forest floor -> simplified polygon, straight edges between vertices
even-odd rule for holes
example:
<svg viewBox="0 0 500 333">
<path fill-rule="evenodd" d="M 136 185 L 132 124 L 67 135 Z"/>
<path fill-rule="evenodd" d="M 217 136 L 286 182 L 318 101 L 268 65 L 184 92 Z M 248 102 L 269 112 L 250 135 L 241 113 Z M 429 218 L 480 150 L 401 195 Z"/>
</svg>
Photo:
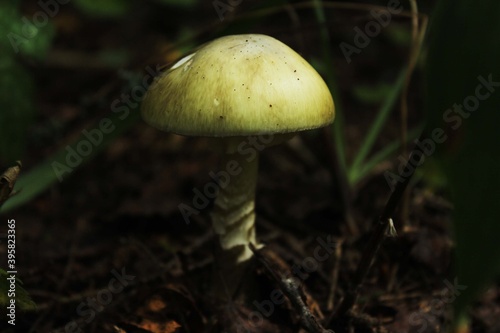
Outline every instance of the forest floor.
<svg viewBox="0 0 500 333">
<path fill-rule="evenodd" d="M 246 304 L 210 297 L 210 282 L 213 275 L 213 232 L 210 221 L 210 206 L 186 222 L 178 208 L 180 203 L 193 204 L 194 188 L 201 189 L 210 180 L 209 171 L 217 172 L 220 155 L 211 151 L 207 140 L 163 133 L 139 121 L 126 132 L 114 140 L 92 160 L 80 166 L 26 205 L 4 214 L 3 218 L 16 220 L 18 275 L 37 307 L 36 311 L 18 312 L 15 330 L 2 319 L 0 326 L 2 332 L 153 332 L 308 332 L 300 324 L 300 314 L 289 301 L 277 302 L 273 291 L 282 287 L 267 276 L 265 267 L 256 261 L 254 271 L 262 293 Z M 343 214 L 327 136 L 321 131 L 302 135 L 285 144 L 262 151 L 256 198 L 257 236 L 266 249 L 263 256 L 280 259 L 300 282 L 309 310 L 325 326 L 345 295 L 370 234 L 373 222 L 381 213 L 391 192 L 384 171 L 397 170 L 400 160 L 393 157 L 380 164 L 353 188 L 350 209 L 355 228 L 349 228 Z M 28 153 L 23 162 L 23 174 L 63 147 L 94 122 L 107 116 L 112 102 L 127 88 L 118 69 L 91 65 L 77 55 L 120 45 L 132 53 L 129 69 L 133 70 L 155 63 L 146 53 L 146 44 L 154 42 L 156 49 L 173 45 L 150 32 L 153 27 L 186 24 L 186 18 L 178 18 L 169 23 L 161 23 L 161 14 L 149 10 L 115 24 L 86 17 L 66 8 L 57 18 L 58 33 L 51 58 L 39 64 L 25 63 L 35 78 L 37 118 L 28 140 Z M 449 311 L 462 288 L 453 277 L 451 223 L 452 206 L 444 193 L 427 183 L 425 177 L 418 176 L 409 188 L 407 217 L 400 209 L 394 217 L 397 235 L 385 240 L 360 292 L 354 313 L 373 319 L 371 327 L 354 320 L 349 329 L 354 332 L 444 332 L 450 320 Z M 382 78 L 394 83 L 400 67 L 404 65 L 408 49 L 383 40 L 364 50 L 367 54 L 349 68 L 340 53 L 335 61 L 342 87 L 339 94 L 343 99 L 348 160 L 352 159 L 369 126 L 377 105 L 359 104 L 352 92 L 357 83 L 379 83 Z M 500 332 L 500 286 L 489 288 L 471 310 L 473 332 Z M 399 117 L 395 111 L 373 150 L 380 149 L 399 137 Z M 418 72 L 409 99 L 411 125 L 422 120 Z M 293 41 L 290 32 L 253 24 L 255 28 Z M 175 49 L 156 58 L 172 60 L 182 53 Z M 201 9 L 188 18 L 191 23 L 203 16 Z M 314 25 L 304 24 L 306 31 L 317 34 Z M 319 247 L 329 256 L 316 259 Z M 333 317 L 329 327 L 341 332 Z M 341 25 L 350 20 L 344 17 L 333 24 Z M 149 14 L 153 23 L 143 24 Z M 72 60 L 61 64 L 57 59 Z M 3 246 L 0 255 L 7 257 Z"/>
</svg>

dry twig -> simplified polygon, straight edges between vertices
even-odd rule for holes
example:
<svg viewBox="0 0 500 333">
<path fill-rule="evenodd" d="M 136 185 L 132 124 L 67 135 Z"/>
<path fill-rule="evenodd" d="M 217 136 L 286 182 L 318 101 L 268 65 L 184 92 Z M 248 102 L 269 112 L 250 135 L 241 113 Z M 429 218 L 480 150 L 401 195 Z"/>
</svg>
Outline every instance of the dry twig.
<svg viewBox="0 0 500 333">
<path fill-rule="evenodd" d="M 320 324 L 315 316 L 311 312 L 304 301 L 305 296 L 294 278 L 285 275 L 272 267 L 275 266 L 263 255 L 257 250 L 253 244 L 250 244 L 250 247 L 256 257 L 266 270 L 273 278 L 280 288 L 283 293 L 288 299 L 295 309 L 300 315 L 303 326 L 309 333 L 335 333 L 331 330 L 327 330 Z"/>
</svg>

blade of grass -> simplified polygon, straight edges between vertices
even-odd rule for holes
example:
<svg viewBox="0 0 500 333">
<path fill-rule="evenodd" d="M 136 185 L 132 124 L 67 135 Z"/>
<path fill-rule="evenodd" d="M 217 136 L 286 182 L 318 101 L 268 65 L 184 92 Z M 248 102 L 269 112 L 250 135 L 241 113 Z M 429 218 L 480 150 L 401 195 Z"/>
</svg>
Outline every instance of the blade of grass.
<svg viewBox="0 0 500 333">
<path fill-rule="evenodd" d="M 321 0 L 314 0 L 313 3 L 316 19 L 320 27 L 321 46 L 322 56 L 325 67 L 326 80 L 335 102 L 335 120 L 333 124 L 333 135 L 336 148 L 342 173 L 345 174 L 346 166 L 346 162 L 344 130 L 344 119 L 341 104 L 341 99 L 337 88 L 335 72 L 332 61 L 333 57 L 333 53 L 330 44 L 330 37 L 327 25 L 327 22 L 322 2 Z"/>
<path fill-rule="evenodd" d="M 19 192 L 11 197 L 0 209 L 0 213 L 5 213 L 26 203 L 49 188 L 51 186 L 60 180 L 53 167 L 54 163 L 59 163 L 66 166 L 67 164 L 66 160 L 68 152 L 67 149 L 68 146 L 75 150 L 77 145 L 83 140 L 88 141 L 86 136 L 82 134 L 73 143 L 65 147 L 61 147 L 61 149 L 29 172 L 21 176 L 17 181 L 14 190 Z M 103 141 L 98 145 L 93 147 L 92 152 L 86 156 L 81 156 L 82 159 L 80 164 L 72 169 L 71 173 L 66 175 L 67 177 L 74 173 L 75 169 L 79 167 L 90 160 L 111 143 L 115 139 L 134 125 L 139 118 L 139 113 L 136 108 L 130 110 L 129 116 L 121 121 L 119 117 L 123 114 L 113 113 L 106 117 L 116 126 L 115 130 L 108 134 L 103 134 Z M 99 122 L 93 127 L 99 130 Z"/>
<path fill-rule="evenodd" d="M 355 173 L 350 173 L 349 182 L 354 185 L 356 184 L 369 174 L 376 166 L 393 154 L 401 147 L 401 140 L 395 140 L 387 145 L 382 149 L 376 153 L 365 163 L 358 167 Z M 421 125 L 416 128 L 410 131 L 407 137 L 408 141 L 416 139 L 423 129 L 423 125 Z"/>
<path fill-rule="evenodd" d="M 371 126 L 359 150 L 354 159 L 353 163 L 349 169 L 348 176 L 351 184 L 353 184 L 353 179 L 356 179 L 362 164 L 371 150 L 387 119 L 391 111 L 394 107 L 403 88 L 406 76 L 406 69 L 401 71 L 391 93 L 385 100 L 378 112 L 376 117 Z"/>
<path fill-rule="evenodd" d="M 427 21 L 425 16 L 422 21 L 422 29 L 419 28 L 419 14 L 417 2 L 416 0 L 409 0 L 412 13 L 412 40 L 409 57 L 408 58 L 408 68 L 404 86 L 401 98 L 401 133 L 403 145 L 401 150 L 403 155 L 407 155 L 407 151 L 406 140 L 408 133 L 408 97 L 412 75 L 415 70 L 425 36 Z M 411 188 L 407 191 L 405 191 L 401 207 L 401 220 L 403 225 L 408 221 L 409 213 L 409 207 Z"/>
<path fill-rule="evenodd" d="M 339 188 L 338 193 L 342 207 L 344 218 L 349 231 L 353 235 L 358 234 L 359 230 L 352 216 L 351 199 L 351 194 L 352 190 L 347 179 L 346 150 L 344 131 L 344 119 L 340 94 L 336 82 L 336 73 L 333 64 L 333 55 L 328 27 L 322 1 L 320 0 L 314 0 L 313 3 L 316 19 L 319 25 L 319 30 L 321 41 L 321 48 L 323 61 L 325 68 L 326 81 L 335 102 L 335 120 L 332 127 L 333 136 L 329 133 L 333 138 L 333 144 L 330 150 L 333 166 L 335 181 Z"/>
</svg>

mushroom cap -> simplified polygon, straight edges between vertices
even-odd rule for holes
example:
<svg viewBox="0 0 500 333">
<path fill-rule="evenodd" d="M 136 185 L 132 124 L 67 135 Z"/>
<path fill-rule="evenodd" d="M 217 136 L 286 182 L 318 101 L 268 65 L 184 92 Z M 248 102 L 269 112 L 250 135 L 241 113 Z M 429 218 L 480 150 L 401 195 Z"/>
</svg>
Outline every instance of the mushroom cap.
<svg viewBox="0 0 500 333">
<path fill-rule="evenodd" d="M 193 53 L 186 56 L 173 65 L 169 70 L 157 77 L 145 95 L 141 108 L 142 115 L 145 121 L 158 129 L 183 135 L 194 136 L 221 137 L 296 132 L 326 126 L 334 121 L 334 105 L 330 91 L 321 77 L 308 62 L 285 44 L 269 36 L 256 34 L 246 34 L 221 37 L 205 44 Z"/>
</svg>

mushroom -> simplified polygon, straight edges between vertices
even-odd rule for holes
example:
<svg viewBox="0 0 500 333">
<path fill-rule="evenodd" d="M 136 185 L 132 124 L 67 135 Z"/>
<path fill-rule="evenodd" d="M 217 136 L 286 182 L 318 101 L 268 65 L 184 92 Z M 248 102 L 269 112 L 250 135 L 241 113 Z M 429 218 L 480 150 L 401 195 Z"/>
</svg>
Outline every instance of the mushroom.
<svg viewBox="0 0 500 333">
<path fill-rule="evenodd" d="M 209 137 L 210 143 L 216 150 L 224 153 L 222 163 L 225 178 L 219 180 L 219 189 L 211 216 L 214 230 L 218 237 L 222 251 L 226 256 L 222 263 L 230 268 L 248 261 L 253 256 L 248 244 L 256 244 L 254 203 L 259 153 L 264 148 L 286 141 L 298 132 L 325 126 L 332 123 L 334 118 L 334 105 L 330 91 L 321 77 L 306 60 L 286 45 L 271 37 L 259 34 L 244 34 L 221 37 L 203 45 L 194 52 L 184 57 L 157 78 L 146 93 L 141 106 L 142 117 L 150 125 L 164 131 L 189 136 Z"/>
</svg>

